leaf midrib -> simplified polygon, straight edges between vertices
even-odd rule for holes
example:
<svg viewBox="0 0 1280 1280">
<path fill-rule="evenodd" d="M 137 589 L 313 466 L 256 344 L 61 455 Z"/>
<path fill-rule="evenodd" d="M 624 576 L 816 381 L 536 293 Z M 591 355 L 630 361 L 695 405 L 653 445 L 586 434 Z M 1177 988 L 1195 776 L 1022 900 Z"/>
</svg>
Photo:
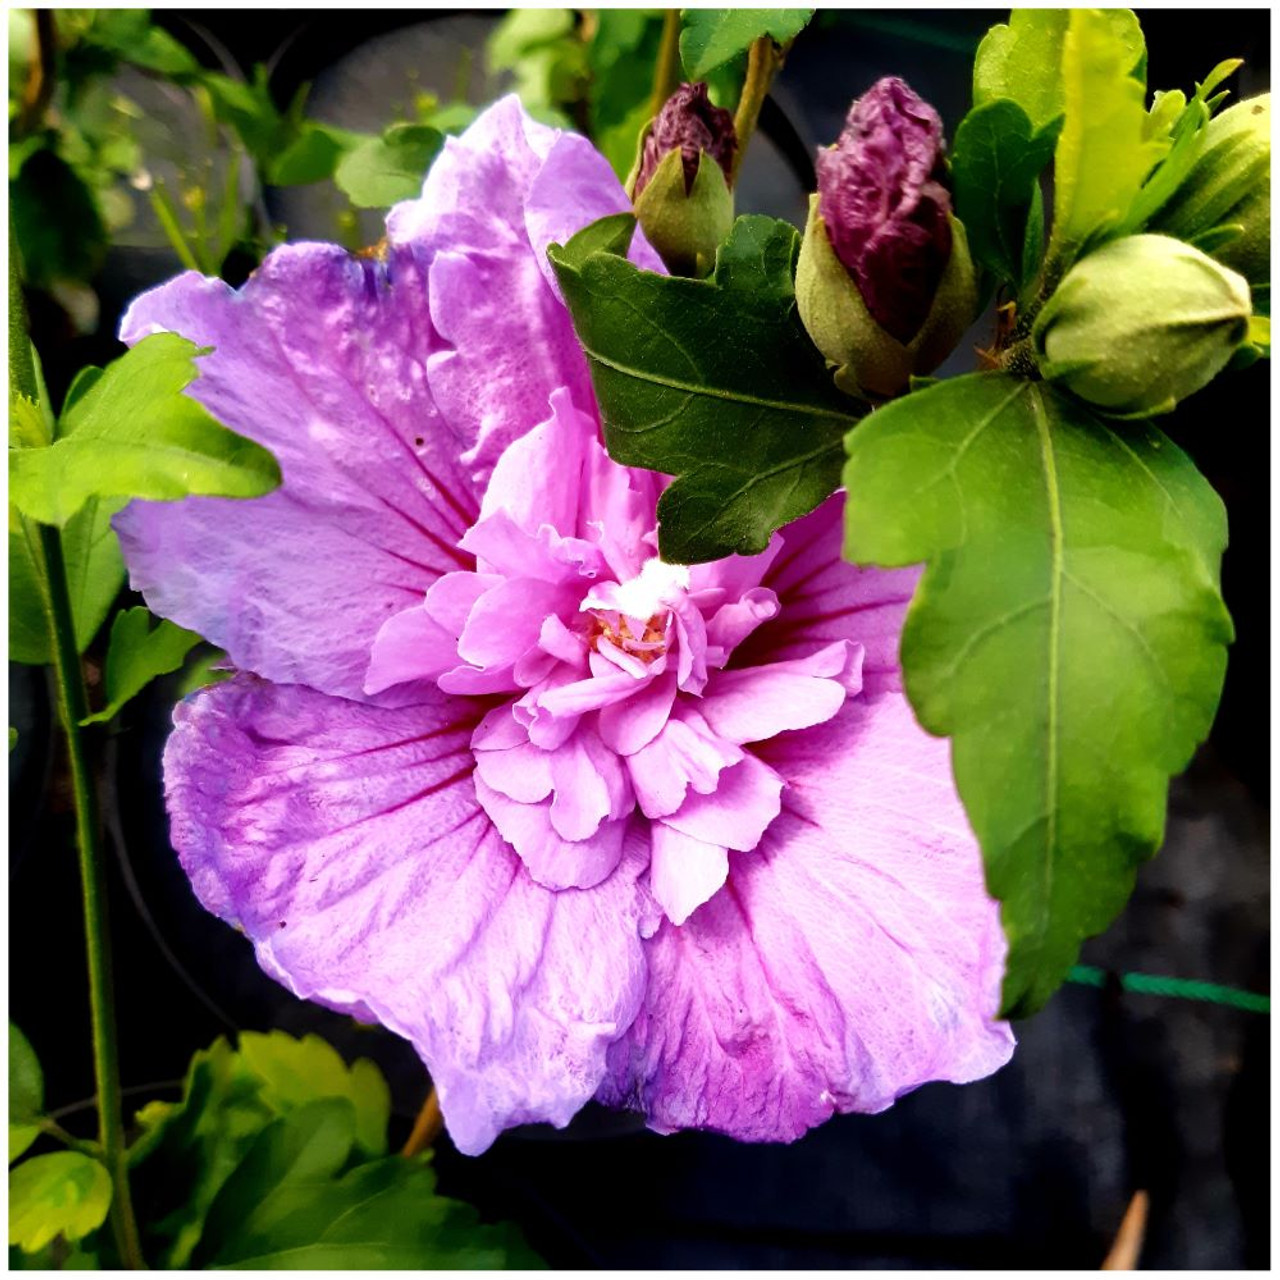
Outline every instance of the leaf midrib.
<svg viewBox="0 0 1280 1280">
<path fill-rule="evenodd" d="M 679 392 L 788 413 L 827 418 L 851 425 L 857 419 L 841 410 L 791 402 L 771 400 L 739 392 L 733 393 L 704 384 L 689 383 L 678 379 L 641 371 L 605 357 L 590 348 L 583 347 L 591 360 L 624 376 Z"/>
<path fill-rule="evenodd" d="M 1033 390 L 1030 399 L 1040 445 L 1048 505 L 1051 560 L 1051 578 L 1049 594 L 1049 643 L 1046 723 L 1046 833 L 1040 932 L 1042 937 L 1049 932 L 1049 906 L 1053 889 L 1057 834 L 1057 813 L 1059 782 L 1059 735 L 1062 586 L 1065 571 L 1061 506 L 1055 454 L 1041 393 L 1038 388 Z"/>
</svg>

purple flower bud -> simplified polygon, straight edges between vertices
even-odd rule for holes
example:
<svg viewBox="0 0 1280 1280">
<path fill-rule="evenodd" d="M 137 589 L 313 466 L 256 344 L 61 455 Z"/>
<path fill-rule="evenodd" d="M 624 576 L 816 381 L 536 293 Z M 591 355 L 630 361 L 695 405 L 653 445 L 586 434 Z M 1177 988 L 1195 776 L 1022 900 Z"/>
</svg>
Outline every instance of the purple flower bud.
<svg viewBox="0 0 1280 1280">
<path fill-rule="evenodd" d="M 950 198 L 943 184 L 942 123 L 936 111 L 897 77 L 885 77 L 851 105 L 844 130 L 834 147 L 819 150 L 817 164 L 821 214 L 834 251 L 856 282 L 869 313 L 896 340 L 907 344 L 923 326 L 951 252 Z"/>
<path fill-rule="evenodd" d="M 719 164 L 728 182 L 737 145 L 732 113 L 709 102 L 707 83 L 682 84 L 667 101 L 653 123 L 645 142 L 639 170 L 633 192 L 637 197 L 650 179 L 663 157 L 677 147 L 681 148 L 686 196 L 690 193 L 697 173 L 700 152 L 705 151 Z"/>
</svg>

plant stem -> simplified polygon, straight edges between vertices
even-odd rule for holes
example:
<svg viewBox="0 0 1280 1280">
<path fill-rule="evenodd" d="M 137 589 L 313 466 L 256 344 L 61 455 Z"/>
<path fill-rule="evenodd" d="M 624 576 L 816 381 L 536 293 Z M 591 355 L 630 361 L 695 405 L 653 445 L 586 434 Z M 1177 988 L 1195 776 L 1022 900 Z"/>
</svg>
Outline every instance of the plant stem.
<svg viewBox="0 0 1280 1280">
<path fill-rule="evenodd" d="M 403 1157 L 413 1157 L 419 1155 L 430 1147 L 443 1128 L 443 1119 L 435 1087 L 432 1085 L 426 1100 L 415 1121 L 413 1129 L 401 1152 Z"/>
<path fill-rule="evenodd" d="M 148 193 L 148 197 L 162 229 L 183 265 L 188 269 L 201 271 L 201 266 L 181 227 L 177 210 L 160 179 L 156 178 Z"/>
<path fill-rule="evenodd" d="M 38 527 L 38 542 L 44 569 L 44 603 L 53 645 L 59 715 L 66 736 L 75 807 L 84 912 L 100 1142 L 104 1162 L 113 1181 L 111 1222 L 121 1262 L 130 1269 L 145 1269 L 131 1201 L 122 1115 L 108 926 L 104 860 L 95 791 L 79 722 L 87 713 L 87 698 L 76 642 L 60 532 L 55 526 Z M 39 374 L 30 347 L 21 292 L 17 245 L 10 236 L 10 392 L 37 398 L 40 390 Z M 31 522 L 23 516 L 22 529 L 34 544 Z M 25 354 L 25 359 L 12 360 L 14 350 Z"/>
<path fill-rule="evenodd" d="M 56 34 L 53 13 L 50 9 L 34 9 L 35 33 L 35 55 L 31 62 L 21 97 L 18 116 L 14 124 L 14 135 L 20 139 L 40 127 L 56 85 Z"/>
<path fill-rule="evenodd" d="M 59 712 L 66 738 L 75 805 L 89 978 L 96 1088 L 98 1101 L 99 1137 L 105 1163 L 113 1182 L 111 1217 L 113 1232 L 122 1263 L 130 1269 L 145 1269 L 130 1195 L 121 1102 L 104 862 L 96 795 L 79 722 L 87 713 L 87 700 L 75 637 L 59 529 L 41 525 L 40 536 L 46 572 L 51 629 L 53 633 Z"/>
<path fill-rule="evenodd" d="M 735 115 L 734 124 L 738 145 L 734 156 L 731 182 L 736 179 L 749 141 L 755 130 L 762 106 L 775 76 L 783 64 L 787 50 L 766 34 L 757 39 L 750 47 L 746 77 Z"/>
<path fill-rule="evenodd" d="M 679 10 L 669 9 L 664 12 L 664 24 L 659 53 L 655 68 L 649 114 L 651 118 L 656 117 L 668 99 L 680 84 L 682 68 L 679 46 L 681 19 Z"/>
</svg>

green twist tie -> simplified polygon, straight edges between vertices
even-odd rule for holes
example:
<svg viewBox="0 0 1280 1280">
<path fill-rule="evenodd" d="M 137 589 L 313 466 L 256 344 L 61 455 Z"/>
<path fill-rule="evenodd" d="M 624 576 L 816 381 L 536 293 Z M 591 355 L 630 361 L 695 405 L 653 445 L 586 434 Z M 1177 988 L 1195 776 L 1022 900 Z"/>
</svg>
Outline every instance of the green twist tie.
<svg viewBox="0 0 1280 1280">
<path fill-rule="evenodd" d="M 1132 993 L 1188 999 L 1220 1004 L 1248 1011 L 1269 1014 L 1270 1010 L 1269 996 L 1215 983 L 1136 973 L 1119 974 L 1121 989 Z M 1076 965 L 1067 975 L 1068 982 L 1100 988 L 1106 984 L 1108 974 L 1106 970 L 1093 966 Z"/>
</svg>

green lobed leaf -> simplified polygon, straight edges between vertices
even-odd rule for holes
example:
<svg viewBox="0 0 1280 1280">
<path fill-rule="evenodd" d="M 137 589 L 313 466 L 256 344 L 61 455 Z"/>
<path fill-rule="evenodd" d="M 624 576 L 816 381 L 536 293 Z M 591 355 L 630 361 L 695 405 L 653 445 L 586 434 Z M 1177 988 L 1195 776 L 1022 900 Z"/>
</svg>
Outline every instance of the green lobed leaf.
<svg viewBox="0 0 1280 1280">
<path fill-rule="evenodd" d="M 1107 926 L 1132 890 L 1136 867 L 1162 840 L 1168 778 L 1183 769 L 1209 729 L 1219 698 L 1232 629 L 1217 583 L 1227 524 L 1222 503 L 1179 448 L 1148 424 L 1107 422 L 1048 386 L 992 373 L 949 380 L 880 408 L 848 437 L 846 555 L 856 563 L 898 566 L 928 562 L 904 626 L 901 650 L 906 691 L 924 728 L 951 738 L 956 784 L 984 853 L 988 888 L 999 899 L 1010 945 L 1004 994 L 1005 1012 L 1022 1016 L 1040 1007 L 1067 974 L 1083 938 Z"/>
<path fill-rule="evenodd" d="M 595 29 L 586 52 L 591 75 L 590 96 L 593 142 L 608 159 L 620 179 L 625 181 L 635 159 L 639 137 L 650 117 L 654 70 L 661 40 L 663 24 L 662 10 L 598 9 Z"/>
<path fill-rule="evenodd" d="M 193 359 L 199 352 L 195 345 L 172 333 L 151 335 L 109 366 L 64 415 L 63 437 L 46 448 L 10 451 L 10 498 L 27 516 L 45 523 L 63 525 L 92 497 L 136 497 L 167 501 L 194 493 L 249 498 L 271 491 L 281 482 L 278 464 L 267 450 L 219 425 L 200 404 L 181 392 L 199 374 Z"/>
<path fill-rule="evenodd" d="M 9 1090 L 9 1163 L 13 1162 L 29 1148 L 39 1135 L 44 1106 L 43 1077 L 37 1055 L 24 1034 L 10 1021 L 9 1030 L 8 1086 Z M 11 751 L 15 733 L 11 728 Z"/>
<path fill-rule="evenodd" d="M 151 628 L 152 615 L 144 605 L 118 612 L 113 621 L 106 660 L 105 681 L 107 704 L 102 710 L 81 720 L 81 726 L 111 720 L 122 707 L 158 676 L 178 669 L 192 647 L 200 641 L 200 636 L 162 618 L 155 628 Z"/>
<path fill-rule="evenodd" d="M 1091 237 L 1112 230 L 1127 213 L 1146 178 L 1168 149 L 1169 139 L 1149 135 L 1144 80 L 1133 75 L 1135 46 L 1141 47 L 1141 30 L 1131 11 L 1072 9 L 1063 42 L 1062 81 L 1065 118 L 1055 154 L 1055 213 L 1049 253 L 1069 260 Z"/>
<path fill-rule="evenodd" d="M 389 1090 L 375 1064 L 359 1059 L 349 1069 L 335 1050 L 311 1034 L 298 1041 L 282 1032 L 263 1033 L 241 1032 L 239 1052 L 222 1039 L 193 1057 L 181 1103 L 152 1102 L 135 1117 L 145 1131 L 130 1150 L 131 1182 L 139 1215 L 146 1226 L 148 1248 L 168 1267 L 187 1267 L 212 1203 L 229 1177 L 237 1170 L 260 1134 L 273 1122 L 319 1100 L 334 1099 L 351 1114 L 356 1155 L 365 1158 L 385 1154 L 390 1105 Z"/>
<path fill-rule="evenodd" d="M 444 136 L 438 129 L 421 125 L 401 124 L 390 127 L 381 137 L 368 139 L 346 153 L 338 164 L 334 175 L 337 185 L 358 208 L 387 208 L 398 201 L 413 198 L 420 194 L 426 173 L 443 144 Z"/>
<path fill-rule="evenodd" d="M 315 1100 L 271 1122 L 257 1134 L 244 1157 L 220 1188 L 206 1216 L 203 1233 L 189 1263 L 194 1268 L 205 1268 L 216 1258 L 244 1249 L 253 1249 L 292 1205 L 286 1192 L 293 1183 L 313 1191 L 337 1175 L 347 1163 L 355 1140 L 355 1110 L 349 1101 L 340 1097 Z"/>
<path fill-rule="evenodd" d="M 973 96 L 975 107 L 1000 99 L 1011 100 L 1021 107 L 1037 132 L 1061 116 L 1065 108 L 1063 57 L 1071 9 L 1012 9 L 1009 23 L 993 25 L 982 40 L 974 59 Z M 1091 10 L 1117 46 L 1123 49 L 1123 74 L 1133 76 L 1145 66 L 1145 44 L 1137 20 L 1129 9 Z"/>
<path fill-rule="evenodd" d="M 427 1164 L 394 1156 L 357 1167 L 338 1180 L 321 1186 L 291 1182 L 268 1192 L 253 1223 L 226 1243 L 208 1265 L 221 1269 L 340 1269 L 363 1268 L 415 1270 L 532 1268 L 544 1265 L 530 1250 L 514 1225 L 484 1226 L 470 1207 L 435 1195 L 435 1175 Z"/>
<path fill-rule="evenodd" d="M 148 1256 L 166 1268 L 184 1268 L 203 1230 L 204 1219 L 220 1188 L 241 1162 L 257 1136 L 277 1115 L 261 1098 L 261 1082 L 223 1038 L 193 1056 L 180 1104 L 153 1103 L 137 1115 L 145 1130 L 129 1151 L 130 1181 L 138 1217 L 143 1226 Z"/>
<path fill-rule="evenodd" d="M 32 152 L 16 176 L 11 176 L 9 199 L 12 234 L 21 250 L 26 282 L 33 287 L 46 290 L 60 282 L 81 282 L 90 280 L 101 266 L 107 250 L 107 234 L 97 199 L 87 183 L 66 161 L 47 148 Z"/>
<path fill-rule="evenodd" d="M 303 121 L 296 136 L 272 161 L 267 172 L 268 182 L 278 186 L 301 185 L 322 181 L 333 177 L 345 157 L 362 145 L 376 140 L 364 135 L 312 121 Z"/>
<path fill-rule="evenodd" d="M 699 80 L 746 50 L 760 37 L 769 36 L 781 45 L 793 40 L 807 25 L 814 11 L 809 9 L 687 9 L 682 11 L 682 29 L 680 37 L 680 53 L 686 76 L 689 80 Z"/>
<path fill-rule="evenodd" d="M 9 1171 L 9 1242 L 29 1252 L 38 1251 L 59 1235 L 73 1241 L 81 1238 L 101 1225 L 108 1212 L 112 1195 L 111 1179 L 103 1165 L 89 1156 L 76 1152 L 60 1152 L 31 1158 Z"/>
<path fill-rule="evenodd" d="M 637 269 L 622 256 L 635 224 L 629 215 L 615 215 L 588 226 L 566 245 L 548 251 L 590 365 L 610 456 L 619 462 L 676 475 L 658 503 L 661 554 L 669 561 L 689 563 L 763 551 L 773 531 L 816 507 L 838 484 L 842 436 L 857 418 L 850 401 L 837 392 L 824 362 L 799 322 L 794 299 L 794 267 L 800 239 L 791 225 L 762 216 L 740 217 L 718 255 L 714 277 L 704 281 L 665 276 Z"/>
<path fill-rule="evenodd" d="M 1027 251 L 1028 223 L 1038 191 L 1039 176 L 1053 156 L 1061 121 L 1058 117 L 1036 130 L 1022 107 L 1009 99 L 995 99 L 972 109 L 958 125 L 952 148 L 952 171 L 957 215 L 966 228 L 970 250 L 975 259 L 999 278 L 1020 287 L 1038 267 L 1038 255 Z"/>
<path fill-rule="evenodd" d="M 391 1106 L 390 1091 L 377 1065 L 366 1059 L 359 1059 L 349 1067 L 330 1043 L 311 1033 L 298 1040 L 282 1032 L 257 1033 L 248 1031 L 240 1033 L 240 1052 L 247 1067 L 262 1081 L 262 1099 L 277 1112 L 284 1112 L 318 1097 L 345 1097 L 356 1110 L 356 1142 L 369 1157 L 385 1154 Z"/>
<path fill-rule="evenodd" d="M 1063 113 L 1063 100 L 1061 70 L 1062 50 L 1069 11 L 1061 9 L 1013 9 L 1008 24 L 994 24 L 982 39 L 975 56 L 973 75 L 973 100 L 976 108 L 1000 100 L 1009 100 L 1021 108 L 1034 130 L 1043 129 Z"/>
<path fill-rule="evenodd" d="M 189 50 L 166 32 L 152 23 L 146 9 L 104 9 L 90 11 L 92 19 L 82 37 L 85 41 L 108 51 L 122 60 L 180 81 L 197 73 L 200 65 Z"/>
<path fill-rule="evenodd" d="M 74 622 L 77 652 L 83 653 L 99 630 L 124 581 L 125 568 L 118 542 L 110 523 L 112 515 L 128 502 L 124 499 L 109 501 L 92 498 L 67 523 L 61 532 L 64 562 Z M 42 559 L 33 541 L 35 529 L 11 507 L 9 533 L 9 660 L 38 666 L 53 662 L 53 650 L 44 603 Z"/>
</svg>

